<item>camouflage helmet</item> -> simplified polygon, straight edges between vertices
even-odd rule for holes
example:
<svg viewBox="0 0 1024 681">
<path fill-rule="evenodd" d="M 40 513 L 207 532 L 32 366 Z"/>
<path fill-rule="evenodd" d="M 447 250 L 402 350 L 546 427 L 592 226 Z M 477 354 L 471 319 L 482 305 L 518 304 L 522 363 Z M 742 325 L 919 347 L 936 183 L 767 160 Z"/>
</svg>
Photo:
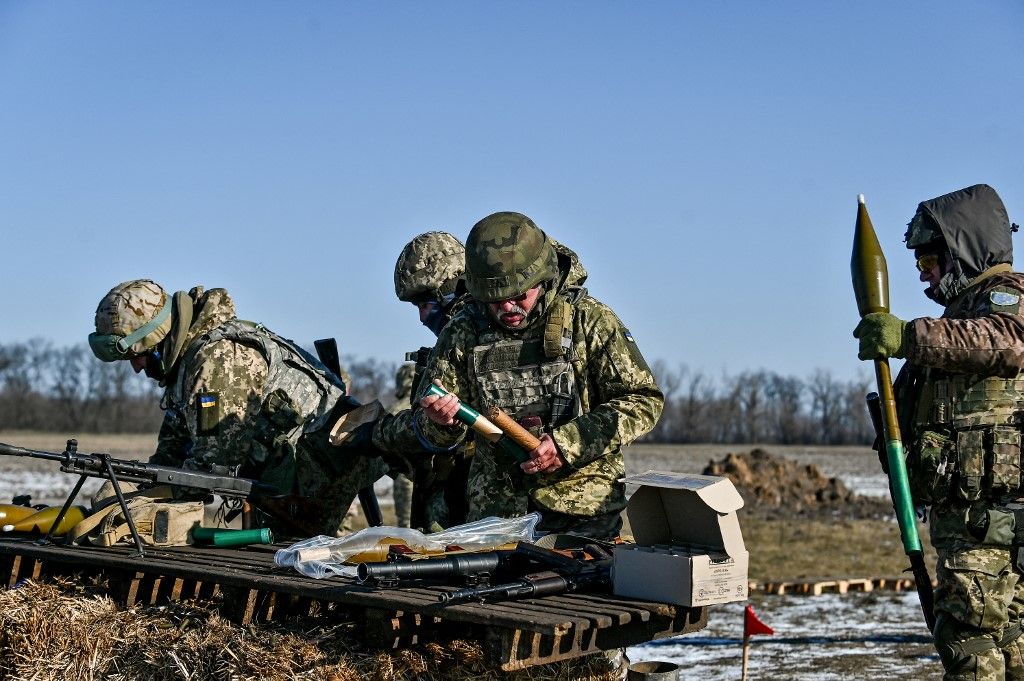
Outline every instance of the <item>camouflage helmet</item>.
<svg viewBox="0 0 1024 681">
<path fill-rule="evenodd" d="M 121 283 L 110 290 L 101 300 L 95 312 L 95 332 L 89 335 L 90 346 L 97 357 L 105 362 L 133 358 L 147 353 L 166 337 L 172 326 L 170 297 L 163 288 L 151 280 L 141 279 Z"/>
<path fill-rule="evenodd" d="M 471 295 L 480 302 L 494 302 L 514 298 L 543 282 L 558 277 L 557 255 L 547 235 L 527 216 L 513 212 L 498 212 L 484 218 L 473 227 L 467 240 L 466 285 Z"/>
<path fill-rule="evenodd" d="M 399 300 L 416 303 L 426 300 L 440 300 L 455 291 L 458 281 L 463 275 L 465 268 L 465 247 L 457 238 L 446 232 L 432 231 L 418 235 L 404 247 L 397 261 L 394 274 L 395 292 Z"/>
</svg>

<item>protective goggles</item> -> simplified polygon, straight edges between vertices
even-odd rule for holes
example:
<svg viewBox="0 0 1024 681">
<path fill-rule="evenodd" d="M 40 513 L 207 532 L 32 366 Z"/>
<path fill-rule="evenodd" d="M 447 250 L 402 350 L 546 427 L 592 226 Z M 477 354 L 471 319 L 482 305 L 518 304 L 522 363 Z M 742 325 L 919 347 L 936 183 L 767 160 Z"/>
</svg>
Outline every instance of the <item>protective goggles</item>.
<svg viewBox="0 0 1024 681">
<path fill-rule="evenodd" d="M 171 312 L 171 298 L 168 296 L 164 306 L 153 319 L 126 336 L 121 336 L 114 334 L 106 334 L 90 333 L 88 337 L 89 344 L 96 357 L 105 362 L 110 362 L 130 358 L 130 348 L 155 330 L 167 319 Z"/>
<path fill-rule="evenodd" d="M 921 273 L 929 272 L 940 264 L 941 257 L 939 253 L 928 253 L 918 257 L 916 261 L 916 267 Z"/>
</svg>

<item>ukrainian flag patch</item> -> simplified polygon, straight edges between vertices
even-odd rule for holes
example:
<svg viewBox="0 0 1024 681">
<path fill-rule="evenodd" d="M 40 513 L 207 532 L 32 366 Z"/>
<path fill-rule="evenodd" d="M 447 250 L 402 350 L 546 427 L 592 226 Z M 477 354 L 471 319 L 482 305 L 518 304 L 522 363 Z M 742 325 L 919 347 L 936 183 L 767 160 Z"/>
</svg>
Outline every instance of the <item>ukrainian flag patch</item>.
<svg viewBox="0 0 1024 681">
<path fill-rule="evenodd" d="M 219 399 L 217 393 L 201 393 L 196 397 L 197 407 L 197 428 L 199 436 L 217 435 L 220 419 Z"/>
</svg>

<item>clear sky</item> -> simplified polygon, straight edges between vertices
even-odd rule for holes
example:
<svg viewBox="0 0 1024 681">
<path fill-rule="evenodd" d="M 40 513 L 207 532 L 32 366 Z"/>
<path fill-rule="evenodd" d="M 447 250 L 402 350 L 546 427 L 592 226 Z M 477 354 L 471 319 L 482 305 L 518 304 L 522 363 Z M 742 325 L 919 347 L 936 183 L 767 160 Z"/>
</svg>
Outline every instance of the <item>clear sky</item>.
<svg viewBox="0 0 1024 681">
<path fill-rule="evenodd" d="M 394 361 L 433 338 L 393 291 L 393 265 L 402 246 L 418 232 L 442 228 L 464 239 L 474 222 L 499 209 L 521 211 L 579 254 L 590 273 L 589 290 L 619 313 L 647 357 L 716 374 L 761 368 L 804 377 L 819 367 L 850 378 L 860 370 L 851 330 L 858 319 L 848 271 L 858 192 L 863 193 L 889 261 L 893 311 L 907 318 L 940 312 L 925 298 L 901 236 L 919 201 L 983 181 L 1000 191 L 1013 221 L 1024 223 L 1024 4 L 1017 0 L 863 2 L 118 2 L 52 3 L 3 0 L 0 11 L 0 343 L 43 338 L 64 346 L 85 341 L 97 301 L 118 281 L 149 276 L 171 290 L 222 286 L 234 294 L 240 317 L 256 320 L 304 344 L 333 334 L 345 353 Z"/>
</svg>

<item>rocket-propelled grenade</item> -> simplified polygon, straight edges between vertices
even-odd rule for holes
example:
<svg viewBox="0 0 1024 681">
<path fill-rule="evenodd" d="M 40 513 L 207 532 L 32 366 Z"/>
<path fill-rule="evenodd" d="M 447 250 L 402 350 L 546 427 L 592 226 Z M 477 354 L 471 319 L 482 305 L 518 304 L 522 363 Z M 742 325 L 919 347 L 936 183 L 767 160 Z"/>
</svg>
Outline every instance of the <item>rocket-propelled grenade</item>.
<svg viewBox="0 0 1024 681">
<path fill-rule="evenodd" d="M 889 486 L 905 552 L 910 561 L 926 622 L 930 629 L 934 629 L 933 597 L 932 585 L 924 561 L 909 484 L 903 444 L 898 421 L 890 369 L 887 358 L 874 359 L 879 398 L 883 419 L 884 431 L 881 444 L 885 449 L 885 457 L 888 464 Z M 887 269 L 886 261 L 869 216 L 863 194 L 858 196 L 858 208 L 851 262 L 852 282 L 861 318 L 870 313 L 888 313 L 890 308 Z"/>
<path fill-rule="evenodd" d="M 501 427 L 475 410 L 460 401 L 459 409 L 453 418 L 473 429 L 483 437 L 514 457 L 520 462 L 527 462 L 530 458 L 529 453 L 539 445 L 540 441 L 519 424 L 499 410 L 494 410 L 497 420 L 501 423 Z M 443 397 L 450 394 L 437 384 L 430 384 L 427 394 Z"/>
</svg>

